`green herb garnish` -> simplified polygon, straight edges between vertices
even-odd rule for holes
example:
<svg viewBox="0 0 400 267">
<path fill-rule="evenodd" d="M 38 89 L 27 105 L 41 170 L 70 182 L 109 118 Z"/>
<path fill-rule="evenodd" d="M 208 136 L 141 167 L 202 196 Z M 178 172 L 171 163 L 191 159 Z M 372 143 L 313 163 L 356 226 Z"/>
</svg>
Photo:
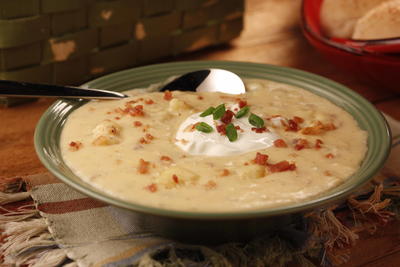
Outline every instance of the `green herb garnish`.
<svg viewBox="0 0 400 267">
<path fill-rule="evenodd" d="M 204 111 L 200 114 L 200 117 L 205 117 L 209 115 L 213 114 L 213 113 L 215 109 L 214 107 L 210 107 Z"/>
<path fill-rule="evenodd" d="M 264 120 L 258 116 L 253 113 L 251 113 L 248 120 L 250 124 L 256 127 L 256 128 L 260 128 L 264 127 Z"/>
<path fill-rule="evenodd" d="M 195 127 L 197 130 L 205 133 L 209 133 L 213 131 L 213 128 L 211 126 L 204 122 L 201 122 L 197 124 L 196 123 Z"/>
<path fill-rule="evenodd" d="M 233 141 L 237 140 L 238 134 L 237 136 L 237 131 L 235 127 L 232 123 L 229 123 L 226 127 L 225 129 L 226 133 L 227 136 L 230 142 L 234 142 Z"/>
<path fill-rule="evenodd" d="M 249 109 L 249 108 L 250 107 L 246 106 L 242 108 L 235 114 L 235 115 L 236 118 L 240 118 L 244 116 L 248 113 Z"/>
<path fill-rule="evenodd" d="M 217 106 L 213 112 L 213 119 L 216 120 L 220 119 L 225 113 L 226 109 L 225 108 L 225 104 L 219 104 L 221 105 Z"/>
</svg>

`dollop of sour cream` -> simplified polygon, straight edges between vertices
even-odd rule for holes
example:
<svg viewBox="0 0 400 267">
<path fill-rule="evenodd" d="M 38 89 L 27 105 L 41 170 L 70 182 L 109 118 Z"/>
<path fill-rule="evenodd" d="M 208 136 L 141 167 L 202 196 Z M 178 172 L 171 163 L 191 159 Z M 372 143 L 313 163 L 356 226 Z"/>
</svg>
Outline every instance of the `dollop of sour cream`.
<svg viewBox="0 0 400 267">
<path fill-rule="evenodd" d="M 252 126 L 248 121 L 248 116 L 243 117 L 238 119 L 234 117 L 232 120 L 233 125 L 241 127 L 237 131 L 238 137 L 236 141 L 230 142 L 226 135 L 221 135 L 216 128 L 216 121 L 213 120 L 213 116 L 200 117 L 200 113 L 195 113 L 190 116 L 184 121 L 180 125 L 176 134 L 176 138 L 175 144 L 186 152 L 192 155 L 217 156 L 228 156 L 242 154 L 248 152 L 267 148 L 273 145 L 275 140 L 282 138 L 270 128 L 267 132 L 257 133 L 251 129 L 255 126 Z M 194 129 L 193 125 L 201 122 L 205 122 L 213 128 L 212 132 L 206 133 Z"/>
</svg>

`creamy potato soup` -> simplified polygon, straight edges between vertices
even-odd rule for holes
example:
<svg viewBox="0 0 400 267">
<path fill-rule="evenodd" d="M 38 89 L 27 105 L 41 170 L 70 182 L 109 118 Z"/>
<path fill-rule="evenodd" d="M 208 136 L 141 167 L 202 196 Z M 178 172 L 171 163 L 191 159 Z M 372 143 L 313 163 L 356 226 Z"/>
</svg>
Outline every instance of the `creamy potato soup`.
<svg viewBox="0 0 400 267">
<path fill-rule="evenodd" d="M 233 95 L 218 93 L 201 93 L 174 91 L 170 92 L 149 92 L 145 90 L 134 90 L 127 92 L 131 97 L 119 100 L 91 101 L 71 113 L 63 129 L 60 143 L 63 157 L 66 163 L 81 179 L 108 194 L 123 200 L 166 209 L 213 212 L 268 208 L 297 203 L 317 196 L 342 183 L 358 169 L 367 149 L 367 133 L 359 128 L 352 116 L 329 101 L 300 88 L 264 80 L 246 80 L 247 94 Z"/>
</svg>

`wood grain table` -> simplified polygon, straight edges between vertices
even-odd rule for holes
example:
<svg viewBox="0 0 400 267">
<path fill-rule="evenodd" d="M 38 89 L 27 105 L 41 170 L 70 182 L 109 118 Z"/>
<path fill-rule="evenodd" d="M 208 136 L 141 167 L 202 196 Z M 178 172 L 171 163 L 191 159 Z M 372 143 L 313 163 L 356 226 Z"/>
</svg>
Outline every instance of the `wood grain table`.
<svg viewBox="0 0 400 267">
<path fill-rule="evenodd" d="M 374 88 L 367 84 L 356 80 L 355 78 L 333 66 L 328 62 L 309 45 L 303 36 L 300 27 L 300 0 L 247 0 L 246 5 L 245 26 L 241 36 L 228 45 L 206 49 L 170 60 L 229 60 L 265 63 L 292 67 L 312 72 L 329 78 L 348 86 L 368 99 L 379 109 L 400 121 L 400 94 L 384 90 L 384 88 Z M 33 142 L 34 128 L 41 115 L 53 101 L 51 100 L 41 99 L 36 102 L 10 108 L 0 109 L 0 142 L 1 146 L 0 155 L 0 178 L 31 174 L 46 171 L 44 167 L 39 161 L 34 151 Z M 400 222 L 392 222 L 373 235 L 361 236 L 356 246 L 351 251 L 351 259 L 345 266 L 400 266 Z"/>
</svg>

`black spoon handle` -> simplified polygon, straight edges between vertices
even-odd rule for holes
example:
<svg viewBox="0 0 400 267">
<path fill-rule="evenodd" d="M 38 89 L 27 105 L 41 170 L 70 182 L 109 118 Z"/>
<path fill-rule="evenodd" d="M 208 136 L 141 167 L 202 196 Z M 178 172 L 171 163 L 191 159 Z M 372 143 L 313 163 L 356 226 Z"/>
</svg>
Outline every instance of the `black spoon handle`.
<svg viewBox="0 0 400 267">
<path fill-rule="evenodd" d="M 19 97 L 56 97 L 69 98 L 92 99 L 118 99 L 126 97 L 126 95 L 118 92 L 104 90 L 94 89 L 87 89 L 76 87 L 72 87 L 55 85 L 41 84 L 22 82 L 10 81 L 4 80 L 0 80 L 0 96 Z"/>
</svg>

